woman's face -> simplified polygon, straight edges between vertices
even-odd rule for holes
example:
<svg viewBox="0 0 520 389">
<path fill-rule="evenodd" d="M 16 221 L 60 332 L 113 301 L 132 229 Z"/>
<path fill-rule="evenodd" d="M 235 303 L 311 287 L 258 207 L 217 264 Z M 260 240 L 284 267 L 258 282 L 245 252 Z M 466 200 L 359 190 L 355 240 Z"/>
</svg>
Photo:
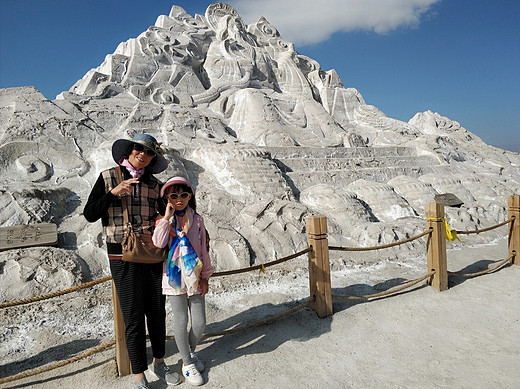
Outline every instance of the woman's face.
<svg viewBox="0 0 520 389">
<path fill-rule="evenodd" d="M 152 150 L 145 147 L 140 144 L 135 143 L 128 158 L 128 160 L 133 167 L 137 170 L 142 169 L 149 165 L 152 160 L 155 156 L 155 152 Z"/>
<path fill-rule="evenodd" d="M 192 196 L 192 193 L 185 190 L 181 188 L 177 188 L 169 187 L 166 195 L 168 203 L 172 204 L 172 205 L 177 212 L 184 209 L 187 207 L 188 203 Z"/>
</svg>

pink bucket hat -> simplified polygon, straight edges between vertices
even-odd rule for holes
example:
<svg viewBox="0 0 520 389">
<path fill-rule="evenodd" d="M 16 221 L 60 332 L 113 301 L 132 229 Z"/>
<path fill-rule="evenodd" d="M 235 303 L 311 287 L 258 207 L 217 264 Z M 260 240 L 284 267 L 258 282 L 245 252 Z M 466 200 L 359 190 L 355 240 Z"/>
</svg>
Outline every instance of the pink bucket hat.
<svg viewBox="0 0 520 389">
<path fill-rule="evenodd" d="M 167 180 L 162 187 L 160 192 L 160 196 L 163 197 L 165 193 L 167 188 L 173 185 L 178 184 L 183 184 L 188 186 L 191 190 L 193 194 L 194 195 L 195 195 L 195 191 L 192 185 L 189 180 L 184 177 L 179 176 L 175 176 Z"/>
</svg>

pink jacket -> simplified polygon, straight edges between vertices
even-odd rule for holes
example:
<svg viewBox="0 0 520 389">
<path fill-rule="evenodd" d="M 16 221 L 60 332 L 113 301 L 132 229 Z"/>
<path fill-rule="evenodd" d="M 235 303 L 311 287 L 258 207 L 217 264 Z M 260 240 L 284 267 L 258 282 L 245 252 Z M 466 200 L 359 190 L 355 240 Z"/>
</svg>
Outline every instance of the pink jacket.
<svg viewBox="0 0 520 389">
<path fill-rule="evenodd" d="M 206 231 L 203 219 L 200 215 L 193 213 L 193 220 L 186 236 L 189 240 L 198 257 L 202 261 L 203 265 L 200 275 L 201 278 L 208 279 L 212 274 L 214 270 L 209 255 L 206 244 Z M 173 237 L 170 233 L 174 234 L 168 220 L 160 219 L 156 223 L 156 225 L 152 240 L 155 246 L 160 247 L 164 247 L 171 244 Z M 173 289 L 168 283 L 168 278 L 166 272 L 166 265 L 167 261 L 164 261 L 163 268 L 162 288 L 164 295 L 172 295 L 185 294 L 186 292 L 185 288 L 179 292 Z"/>
</svg>

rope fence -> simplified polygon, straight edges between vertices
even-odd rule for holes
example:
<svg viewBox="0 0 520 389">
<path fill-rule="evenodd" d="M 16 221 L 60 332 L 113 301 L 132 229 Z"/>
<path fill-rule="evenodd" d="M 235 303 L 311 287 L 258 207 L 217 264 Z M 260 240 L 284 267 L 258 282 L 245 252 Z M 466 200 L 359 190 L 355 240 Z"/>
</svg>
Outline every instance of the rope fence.
<svg viewBox="0 0 520 389">
<path fill-rule="evenodd" d="M 102 351 L 113 346 L 118 346 L 115 339 L 101 345 L 90 349 L 76 356 L 69 359 L 35 369 L 27 371 L 7 377 L 0 378 L 0 384 L 22 379 L 46 372 L 75 362 Z M 60 296 L 91 287 L 104 282 L 112 280 L 112 276 L 106 276 L 95 280 L 84 283 L 80 285 L 63 290 L 35 297 L 7 302 L 1 303 L 0 308 L 6 308 L 35 302 Z M 208 338 L 237 333 L 274 322 L 284 317 L 291 315 L 300 310 L 310 305 L 311 299 L 307 300 L 288 310 L 272 317 L 250 324 L 218 332 L 209 333 L 203 334 L 203 338 Z M 230 271 L 218 272 L 214 273 L 213 276 L 221 276 L 242 273 L 262 269 L 291 260 L 312 251 L 312 248 L 309 247 L 297 253 L 270 262 L 255 266 Z M 174 340 L 174 336 L 167 336 L 166 340 Z"/>
<path fill-rule="evenodd" d="M 502 267 L 506 264 L 512 261 L 514 255 L 510 255 L 509 257 L 500 261 L 495 267 L 483 270 L 478 272 L 470 273 L 448 272 L 449 275 L 451 275 L 459 277 L 471 278 L 482 275 L 494 272 Z"/>
<path fill-rule="evenodd" d="M 434 275 L 435 272 L 430 272 L 421 277 L 414 280 L 407 281 L 405 284 L 397 286 L 394 288 L 378 293 L 360 296 L 348 296 L 332 295 L 333 299 L 344 300 L 364 300 L 383 297 L 389 295 L 395 294 L 404 290 L 408 289 L 413 286 L 421 282 Z"/>
<path fill-rule="evenodd" d="M 307 300 L 288 310 L 272 317 L 250 324 L 230 329 L 217 332 L 207 333 L 203 334 L 203 338 L 216 337 L 226 335 L 233 334 L 244 331 L 264 325 L 270 324 L 274 322 L 287 316 L 291 315 L 304 308 L 310 305 L 311 301 L 312 300 L 308 299 Z"/>
<path fill-rule="evenodd" d="M 34 302 L 52 298 L 67 294 L 73 292 L 88 288 L 112 279 L 112 276 L 106 276 L 99 279 L 84 283 L 80 285 L 73 287 L 60 291 L 54 292 L 47 294 L 30 298 L 13 301 L 1 303 L 0 305 L 0 309 L 19 305 L 32 303 Z"/>
<path fill-rule="evenodd" d="M 216 332 L 203 334 L 204 338 L 216 337 L 240 332 L 271 323 L 307 307 L 311 307 L 320 318 L 332 315 L 332 300 L 368 300 L 398 293 L 426 280 L 429 285 L 440 291 L 447 289 L 447 275 L 462 277 L 474 277 L 493 272 L 510 263 L 520 266 L 520 258 L 517 254 L 520 250 L 520 196 L 516 195 L 508 198 L 509 211 L 508 220 L 480 230 L 468 231 L 453 231 L 459 234 L 477 234 L 510 224 L 508 246 L 510 255 L 492 268 L 477 272 L 466 274 L 447 271 L 446 250 L 446 228 L 444 214 L 444 205 L 440 203 L 431 203 L 426 205 L 426 230 L 414 236 L 398 241 L 383 245 L 367 247 L 346 247 L 328 246 L 326 217 L 307 217 L 306 222 L 308 248 L 293 254 L 264 264 L 229 271 L 215 272 L 214 277 L 224 276 L 258 270 L 263 271 L 265 268 L 285 262 L 308 253 L 310 297 L 293 308 L 274 316 L 254 323 Z M 382 292 L 360 296 L 333 296 L 331 292 L 329 250 L 342 251 L 362 251 L 377 250 L 401 245 L 418 239 L 428 235 L 426 245 L 428 272 L 423 276 Z M 0 379 L 0 383 L 10 382 L 48 371 L 77 361 L 116 345 L 116 359 L 122 358 L 126 351 L 126 345 L 121 346 L 115 339 L 98 346 L 90 349 L 74 357 L 53 364 Z M 111 275 L 60 291 L 26 299 L 0 303 L 0 309 L 31 303 L 59 296 L 84 289 L 111 280 Z M 122 363 L 117 360 L 120 375 L 130 374 L 129 360 Z M 115 307 L 119 307 L 117 296 L 113 291 L 116 340 L 121 332 L 116 319 Z M 120 367 L 127 363 L 128 370 L 122 371 Z M 175 338 L 168 335 L 167 339 L 171 340 Z"/>
<path fill-rule="evenodd" d="M 476 230 L 462 231 L 454 230 L 457 234 L 461 235 L 468 234 L 477 234 L 489 231 L 500 227 L 507 224 L 512 223 L 515 218 L 514 216 L 503 222 L 497 224 L 486 228 Z"/>
<path fill-rule="evenodd" d="M 377 246 L 361 247 L 347 247 L 329 246 L 329 250 L 344 251 L 363 251 L 376 250 L 393 247 L 401 245 L 405 243 L 413 241 L 418 239 L 431 233 L 431 230 L 428 230 L 421 233 L 411 237 L 398 241 L 387 244 Z"/>
<path fill-rule="evenodd" d="M 66 365 L 80 360 L 95 354 L 115 345 L 116 341 L 112 340 L 108 342 L 96 347 L 89 349 L 82 353 L 68 359 L 39 368 L 27 371 L 8 377 L 0 378 L 0 384 L 10 382 L 42 373 L 61 367 Z"/>
<path fill-rule="evenodd" d="M 20 305 L 27 304 L 52 298 L 57 297 L 94 286 L 101 283 L 112 280 L 112 276 L 107 276 L 91 281 L 66 289 L 30 298 L 0 303 L 0 309 Z M 312 248 L 309 247 L 294 254 L 263 264 L 234 270 L 219 272 L 215 272 L 212 277 L 224 276 L 229 275 L 243 273 L 250 271 L 260 270 L 271 266 L 285 262 L 312 251 Z"/>
<path fill-rule="evenodd" d="M 243 273 L 256 270 L 262 270 L 267 267 L 282 263 L 290 260 L 312 251 L 312 248 L 308 247 L 308 248 L 294 254 L 266 263 L 250 267 L 233 270 L 218 272 L 213 273 L 212 277 L 226 276 L 229 275 Z"/>
</svg>

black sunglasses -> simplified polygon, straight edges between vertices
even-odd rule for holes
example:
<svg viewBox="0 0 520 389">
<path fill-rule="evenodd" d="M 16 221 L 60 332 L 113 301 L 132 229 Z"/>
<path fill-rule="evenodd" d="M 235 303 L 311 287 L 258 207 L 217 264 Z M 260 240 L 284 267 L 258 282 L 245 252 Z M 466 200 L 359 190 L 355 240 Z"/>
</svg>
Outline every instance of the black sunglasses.
<svg viewBox="0 0 520 389">
<path fill-rule="evenodd" d="M 134 143 L 133 146 L 133 150 L 140 152 L 145 152 L 145 154 L 149 157 L 155 157 L 156 155 L 155 151 L 152 150 L 138 143 Z"/>
<path fill-rule="evenodd" d="M 188 192 L 183 192 L 179 194 L 177 193 L 170 193 L 167 197 L 172 200 L 176 200 L 179 196 L 180 197 L 183 199 L 189 198 L 188 197 L 192 194 Z"/>
</svg>

